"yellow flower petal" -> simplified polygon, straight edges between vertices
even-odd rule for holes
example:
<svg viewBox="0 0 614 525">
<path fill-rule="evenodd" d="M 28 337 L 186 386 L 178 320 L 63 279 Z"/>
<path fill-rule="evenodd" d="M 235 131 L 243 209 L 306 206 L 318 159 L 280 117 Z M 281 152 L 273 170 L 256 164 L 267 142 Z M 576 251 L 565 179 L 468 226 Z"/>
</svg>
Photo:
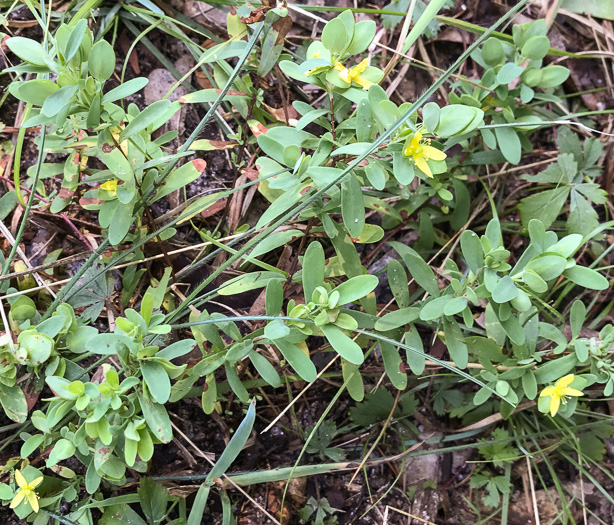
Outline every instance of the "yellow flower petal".
<svg viewBox="0 0 614 525">
<path fill-rule="evenodd" d="M 351 75 L 349 69 L 345 68 L 343 70 L 339 72 L 339 78 L 345 82 L 349 83 L 353 82 L 352 81 Z"/>
<path fill-rule="evenodd" d="M 566 387 L 570 385 L 573 381 L 574 379 L 574 374 L 570 374 L 560 379 L 556 382 L 556 386 L 561 386 Z"/>
<path fill-rule="evenodd" d="M 38 498 L 34 491 L 30 491 L 28 495 L 28 501 L 34 512 L 38 512 L 39 510 L 39 505 Z"/>
<path fill-rule="evenodd" d="M 583 392 L 580 391 L 576 389 L 570 388 L 566 388 L 564 392 L 565 395 L 568 396 L 574 396 L 579 397 L 584 395 Z"/>
<path fill-rule="evenodd" d="M 336 62 L 333 67 L 338 71 L 341 71 L 339 72 L 346 70 L 345 66 L 343 66 L 343 64 L 339 62 Z"/>
<path fill-rule="evenodd" d="M 422 139 L 422 135 L 420 131 L 417 131 L 411 141 L 410 146 L 415 150 L 418 146 Z"/>
<path fill-rule="evenodd" d="M 447 156 L 444 152 L 434 147 L 426 145 L 423 146 L 426 156 L 430 159 L 432 159 L 438 161 L 444 160 Z"/>
<path fill-rule="evenodd" d="M 359 84 L 364 90 L 368 90 L 370 86 L 374 84 L 374 83 L 368 80 L 358 77 L 353 79 L 354 81 L 355 82 Z"/>
<path fill-rule="evenodd" d="M 556 393 L 556 391 L 555 387 L 551 386 L 550 386 L 548 387 L 547 387 L 541 392 L 540 397 L 549 397 Z"/>
<path fill-rule="evenodd" d="M 352 78 L 356 78 L 365 71 L 368 65 L 368 59 L 365 59 L 362 61 L 357 65 L 352 68 L 351 72 Z"/>
<path fill-rule="evenodd" d="M 24 492 L 23 491 L 19 491 L 15 496 L 11 502 L 10 507 L 11 508 L 15 508 L 21 503 L 25 496 Z"/>
<path fill-rule="evenodd" d="M 45 478 L 42 476 L 40 476 L 29 483 L 29 487 L 32 489 L 36 488 L 43 480 Z"/>
<path fill-rule="evenodd" d="M 553 418 L 556 414 L 560 406 L 560 398 L 555 395 L 551 397 L 550 406 L 550 413 Z"/>
<path fill-rule="evenodd" d="M 414 156 L 414 160 L 418 168 L 427 175 L 427 176 L 431 178 L 433 177 L 432 172 L 428 164 L 426 158 L 422 155 L 418 155 L 420 156 Z"/>
<path fill-rule="evenodd" d="M 27 486 L 27 482 L 22 474 L 19 470 L 15 470 L 15 479 L 18 485 L 21 489 L 25 488 Z"/>
</svg>

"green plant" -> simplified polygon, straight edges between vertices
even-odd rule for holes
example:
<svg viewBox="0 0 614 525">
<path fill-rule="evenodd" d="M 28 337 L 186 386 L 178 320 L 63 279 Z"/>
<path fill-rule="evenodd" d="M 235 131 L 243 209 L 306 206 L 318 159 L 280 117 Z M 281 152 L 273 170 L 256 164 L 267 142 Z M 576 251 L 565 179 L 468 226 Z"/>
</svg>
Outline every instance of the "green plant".
<svg viewBox="0 0 614 525">
<path fill-rule="evenodd" d="M 218 485 L 225 523 L 234 514 L 223 477 L 248 440 L 255 423 L 254 388 L 315 382 L 323 373 L 314 353 L 329 353 L 328 365 L 342 382 L 333 401 L 346 390 L 354 402 L 348 425 L 338 429 L 326 410 L 315 425 L 305 429 L 305 451 L 335 464 L 308 465 L 334 471 L 348 451 L 329 446 L 335 437 L 383 422 L 380 438 L 390 425 L 403 440 L 421 434 L 413 421 L 423 403 L 468 425 L 487 418 L 520 421 L 531 435 L 545 432 L 522 420 L 516 408 L 526 400 L 535 401 L 545 429 L 582 419 L 589 406 L 583 397 L 590 389 L 608 396 L 614 391 L 613 326 L 603 322 L 611 303 L 597 314 L 598 293 L 609 290 L 609 267 L 602 261 L 611 249 L 600 237 L 613 223 L 599 221 L 606 194 L 597 184 L 603 147 L 596 139 L 581 140 L 565 127 L 556 128 L 558 156 L 543 172 L 522 179 L 541 184 L 519 198 L 520 224 L 497 192 L 504 186 L 482 168 L 502 163 L 519 164 L 537 139 L 535 131 L 567 118 L 561 87 L 570 74 L 566 67 L 545 63 L 551 49 L 544 20 L 512 26 L 511 36 L 488 30 L 415 102 L 401 102 L 380 85 L 399 57 L 384 67 L 379 57 L 366 53 L 377 32 L 373 20 L 356 21 L 347 9 L 325 25 L 320 40 L 289 52 L 282 43 L 291 23 L 286 7 L 253 9 L 241 1 L 229 15 L 226 41 L 142 1 L 105 9 L 100 23 L 85 19 L 96 2 L 89 1 L 75 14 L 73 8 L 50 29 L 46 10 L 32 12 L 44 29 L 43 42 L 21 37 L 8 38 L 5 45 L 24 62 L 5 70 L 17 76 L 8 91 L 25 105 L 25 127 L 41 126 L 38 162 L 20 179 L 19 162 L 25 130 L 16 149 L 15 190 L 0 199 L 0 219 L 25 202 L 22 185 L 30 194 L 12 254 L 0 260 L 4 277 L 12 268 L 23 277 L 14 259 L 30 210 L 46 206 L 51 214 L 89 211 L 97 218 L 103 241 L 54 299 L 31 294 L 32 283 L 18 282 L 18 290 L 0 282 L 10 306 L 0 341 L 0 402 L 7 416 L 18 424 L 23 461 L 40 451 L 51 474 L 35 487 L 41 471 L 24 463 L 17 481 L 25 499 L 15 510 L 21 518 L 36 510 L 36 525 L 54 518 L 61 501 L 76 502 L 68 520 L 86 524 L 107 489 L 123 487 L 130 471 L 147 474 L 156 447 L 174 439 L 169 411 L 185 398 L 199 396 L 205 416 L 234 405 L 246 415 L 210 472 L 189 479 L 202 482 L 191 508 L 145 477 L 138 492 L 105 499 L 99 523 L 113 525 L 119 513 L 132 522 L 201 524 L 211 490 Z M 120 22 L 153 52 L 157 50 L 144 34 L 157 28 L 184 44 L 213 87 L 195 90 L 170 103 L 168 97 L 188 76 L 183 76 L 163 99 L 142 109 L 126 100 L 143 89 L 148 79 L 137 77 L 115 86 L 116 51 L 104 37 Z M 507 430 L 495 429 L 492 444 L 478 441 L 481 455 L 504 475 L 481 467 L 472 474 L 471 485 L 486 491 L 483 501 L 489 507 L 509 504 L 511 463 L 517 457 Z M 200 155 L 226 149 L 233 182 L 231 188 L 196 197 L 160 218 L 153 215 L 171 194 L 192 184 L 208 167 Z M 403 54 L 423 32 L 436 33 L 434 15 L 444 0 L 400 3 L 395 9 L 413 9 L 414 29 L 399 42 Z M 178 150 L 173 144 L 177 131 L 156 134 L 181 108 L 206 107 L 200 123 Z M 188 268 L 176 273 L 164 243 L 172 239 L 200 239 L 206 245 Z M 256 219 L 228 218 L 235 197 L 255 185 L 264 206 Z M 336 523 L 327 498 L 309 499 L 300 516 L 305 522 Z M 184 296 L 177 290 L 183 276 L 211 262 L 213 270 Z M 298 466 L 266 474 L 232 476 L 248 483 L 292 476 Z M 454 73 L 469 56 L 484 72 L 475 80 Z M 228 306 L 227 298 L 247 302 L 245 292 L 261 293 L 253 312 Z M 196 137 L 216 117 L 226 141 Z M 275 112 L 265 83 L 277 83 L 284 108 Z M 452 92 L 442 105 L 426 101 L 447 81 Z M 182 30 L 186 27 L 217 42 L 205 50 Z M 152 273 L 147 249 L 155 246 L 165 267 Z M 319 103 L 309 103 L 300 88 L 306 85 L 321 91 Z M 29 411 L 26 393 L 52 393 Z M 14 483 L 0 486 L 0 496 L 5 503 L 15 497 Z M 370 365 L 396 394 L 374 386 Z M 375 270 L 370 261 L 386 250 L 390 262 Z M 121 294 L 115 303 L 118 265 L 130 264 L 121 275 Z M 427 367 L 443 367 L 447 373 L 424 377 Z M 221 220 L 213 227 L 209 220 L 218 204 Z M 600 325 L 600 333 L 582 333 L 587 324 Z M 410 243 L 399 233 L 415 232 L 419 241 Z M 525 4 L 520 1 L 499 23 L 503 23 Z M 73 471 L 64 464 L 73 457 L 81 465 Z M 556 219 L 569 212 L 564 231 Z M 60 176 L 60 188 L 44 180 Z M 47 255 L 52 265 L 62 252 Z M 282 248 L 290 261 L 276 257 Z"/>
</svg>

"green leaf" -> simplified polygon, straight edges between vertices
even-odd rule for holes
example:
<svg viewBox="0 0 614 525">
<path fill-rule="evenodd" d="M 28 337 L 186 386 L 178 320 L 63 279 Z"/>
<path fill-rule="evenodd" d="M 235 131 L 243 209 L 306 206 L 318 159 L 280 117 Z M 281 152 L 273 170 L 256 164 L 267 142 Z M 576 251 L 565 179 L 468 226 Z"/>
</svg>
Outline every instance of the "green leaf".
<svg viewBox="0 0 614 525">
<path fill-rule="evenodd" d="M 550 65 L 541 69 L 541 78 L 537 85 L 541 88 L 544 89 L 556 87 L 564 83 L 568 78 L 570 74 L 570 70 L 561 65 Z"/>
<path fill-rule="evenodd" d="M 355 24 L 353 37 L 350 45 L 346 52 L 349 55 L 356 55 L 364 52 L 374 39 L 376 31 L 376 23 L 372 20 L 364 20 Z"/>
<path fill-rule="evenodd" d="M 266 358 L 254 351 L 251 351 L 248 355 L 254 367 L 263 379 L 270 385 L 276 388 L 281 385 L 281 379 L 276 370 Z"/>
<path fill-rule="evenodd" d="M 446 0 L 431 0 L 423 11 L 421 16 L 414 24 L 405 41 L 402 49 L 402 53 L 406 53 L 410 48 L 424 32 L 427 27 L 435 18 L 440 9 L 445 5 Z"/>
<path fill-rule="evenodd" d="M 394 241 L 389 243 L 401 256 L 412 276 L 419 285 L 432 296 L 436 297 L 440 295 L 438 283 L 433 271 L 416 251 L 399 242 Z"/>
<path fill-rule="evenodd" d="M 45 465 L 49 468 L 55 465 L 61 461 L 69 458 L 73 456 L 76 449 L 74 444 L 70 441 L 66 439 L 59 439 L 56 443 L 50 453 Z"/>
<path fill-rule="evenodd" d="M 386 331 L 398 328 L 412 322 L 419 318 L 420 309 L 416 307 L 409 307 L 407 308 L 403 308 L 389 313 L 378 319 L 375 324 L 375 329 L 379 331 Z"/>
<path fill-rule="evenodd" d="M 344 305 L 356 301 L 365 297 L 376 288 L 379 282 L 377 276 L 371 275 L 362 275 L 351 278 L 334 289 L 340 294 L 338 305 Z"/>
<path fill-rule="evenodd" d="M 563 272 L 567 264 L 567 259 L 559 255 L 546 252 L 546 253 L 537 256 L 530 260 L 525 267 L 525 271 L 530 271 L 536 273 L 545 281 L 550 281 L 560 276 Z"/>
<path fill-rule="evenodd" d="M 449 316 L 453 316 L 458 314 L 462 312 L 466 308 L 468 303 L 466 297 L 461 296 L 454 298 L 445 305 L 443 311 L 444 315 Z"/>
<path fill-rule="evenodd" d="M 518 290 L 514 283 L 509 275 L 499 280 L 495 286 L 492 292 L 492 298 L 495 302 L 500 303 L 505 303 L 515 298 L 518 294 Z"/>
<path fill-rule="evenodd" d="M 509 62 L 502 66 L 498 73 L 496 78 L 498 83 L 506 85 L 510 83 L 514 80 L 521 75 L 524 70 L 522 67 L 512 62 Z"/>
<path fill-rule="evenodd" d="M 119 141 L 120 143 L 139 133 L 155 122 L 169 110 L 171 102 L 167 99 L 157 101 L 150 105 L 140 112 L 137 116 L 130 120 L 129 124 L 122 130 Z"/>
<path fill-rule="evenodd" d="M 227 282 L 218 290 L 218 295 L 227 296 L 239 294 L 248 291 L 265 287 L 271 279 L 283 281 L 285 280 L 284 276 L 276 272 L 268 271 L 259 271 L 245 274 L 232 279 Z"/>
<path fill-rule="evenodd" d="M 317 376 L 317 371 L 311 359 L 299 348 L 295 345 L 283 339 L 274 341 L 275 346 L 279 349 L 283 356 L 302 379 L 308 382 L 314 382 Z"/>
<path fill-rule="evenodd" d="M 338 328 L 330 324 L 320 327 L 321 330 L 330 344 L 339 355 L 351 363 L 358 365 L 362 364 L 364 360 L 364 355 L 360 346 Z"/>
<path fill-rule="evenodd" d="M 518 164 L 520 161 L 522 152 L 521 143 L 517 133 L 512 127 L 495 127 L 494 132 L 501 152 L 507 161 L 513 164 Z"/>
<path fill-rule="evenodd" d="M 447 349 L 453 362 L 461 369 L 466 367 L 468 363 L 468 349 L 463 337 L 462 331 L 458 323 L 454 320 L 444 317 L 443 323 Z"/>
<path fill-rule="evenodd" d="M 576 190 L 572 188 L 570 196 L 570 200 L 569 217 L 566 225 L 567 229 L 570 233 L 577 233 L 586 236 L 599 227 L 599 220 L 597 212 L 589 202 Z"/>
<path fill-rule="evenodd" d="M 305 302 L 308 303 L 312 300 L 313 290 L 324 283 L 325 261 L 324 251 L 321 244 L 317 241 L 313 241 L 308 246 L 303 259 L 303 264 L 302 277 Z"/>
<path fill-rule="evenodd" d="M 606 290 L 609 286 L 608 280 L 603 275 L 592 269 L 577 265 L 564 271 L 563 274 L 566 278 L 578 285 L 593 290 Z"/>
<path fill-rule="evenodd" d="M 246 261 L 250 259 L 258 257 L 267 253 L 281 246 L 288 244 L 292 241 L 300 238 L 305 234 L 301 231 L 296 229 L 292 229 L 274 233 L 260 242 L 245 258 Z"/>
<path fill-rule="evenodd" d="M 348 34 L 346 27 L 343 21 L 340 17 L 337 17 L 328 22 L 325 26 L 322 32 L 321 39 L 322 43 L 327 49 L 336 54 L 341 54 L 348 46 L 353 36 Z"/>
<path fill-rule="evenodd" d="M 6 44 L 13 53 L 26 62 L 41 66 L 46 66 L 46 62 L 47 54 L 43 46 L 37 41 L 22 37 L 11 37 L 6 40 Z"/>
<path fill-rule="evenodd" d="M 206 163 L 199 159 L 198 159 L 185 163 L 180 167 L 172 171 L 160 188 L 158 188 L 154 198 L 154 202 L 171 193 L 197 180 L 202 174 L 206 167 Z"/>
<path fill-rule="evenodd" d="M 550 47 L 550 43 L 548 37 L 541 35 L 543 36 L 536 36 L 529 38 L 523 46 L 521 50 L 522 55 L 532 60 L 540 60 L 544 58 L 547 54 Z"/>
<path fill-rule="evenodd" d="M 395 259 L 390 261 L 387 267 L 387 273 L 388 283 L 399 308 L 405 308 L 409 306 L 410 302 L 408 282 L 407 276 L 404 266 Z"/>
<path fill-rule="evenodd" d="M 362 378 L 359 371 L 359 365 L 355 365 L 344 360 L 342 360 L 342 373 L 344 382 L 351 398 L 355 401 L 359 402 L 364 399 L 364 386 Z"/>
<path fill-rule="evenodd" d="M 168 499 L 168 493 L 166 489 L 160 485 L 154 482 L 151 478 L 143 477 L 140 481 L 138 492 L 141 507 L 145 516 L 148 521 L 149 525 L 157 525 L 162 522 L 166 514 L 166 507 Z"/>
<path fill-rule="evenodd" d="M 548 284 L 536 273 L 532 271 L 525 270 L 522 275 L 522 279 L 534 292 L 538 293 L 542 293 L 548 291 Z"/>
<path fill-rule="evenodd" d="M 8 386 L 6 384 L 0 383 L 0 403 L 7 417 L 13 421 L 19 423 L 23 423 L 26 421 L 28 410 L 24 393 L 18 385 Z"/>
<path fill-rule="evenodd" d="M 140 366 L 141 371 L 152 396 L 157 403 L 164 404 L 168 401 L 170 394 L 171 386 L 169 377 L 164 367 L 158 363 L 146 359 L 141 361 Z"/>
<path fill-rule="evenodd" d="M 364 169 L 365 170 L 365 174 L 370 184 L 377 190 L 383 190 L 385 187 L 387 179 L 387 175 L 385 171 L 378 162 L 374 160 L 370 160 L 368 164 Z"/>
<path fill-rule="evenodd" d="M 549 361 L 544 364 L 539 366 L 535 372 L 535 379 L 538 384 L 543 384 L 555 381 L 563 377 L 571 371 L 577 364 L 577 359 L 574 353 L 569 354 Z"/>
<path fill-rule="evenodd" d="M 465 230 L 461 236 L 460 242 L 463 255 L 470 269 L 474 275 L 477 275 L 480 268 L 484 266 L 484 255 L 481 243 L 478 236 L 473 232 L 469 230 Z"/>
<path fill-rule="evenodd" d="M 143 393 L 138 395 L 139 400 L 147 425 L 154 436 L 163 443 L 168 443 L 172 438 L 172 429 L 169 417 L 167 412 L 163 405 L 153 402 L 147 394 Z"/>
<path fill-rule="evenodd" d="M 112 46 L 106 40 L 101 40 L 94 44 L 88 56 L 88 71 L 98 81 L 103 82 L 109 79 L 114 72 L 116 59 Z"/>
<path fill-rule="evenodd" d="M 45 100 L 42 106 L 42 114 L 49 117 L 54 117 L 69 104 L 70 100 L 77 90 L 78 86 L 74 85 L 72 86 L 66 86 L 59 89 L 50 94 Z"/>
<path fill-rule="evenodd" d="M 269 339 L 273 340 L 280 339 L 286 337 L 290 334 L 290 329 L 285 325 L 284 321 L 280 319 L 276 319 L 268 322 L 264 329 L 264 336 Z"/>
<path fill-rule="evenodd" d="M 502 42 L 498 38 L 494 37 L 489 37 L 483 45 L 481 51 L 482 58 L 486 64 L 492 67 L 496 66 L 500 63 L 505 59 L 505 55 L 504 48 Z"/>
<path fill-rule="evenodd" d="M 54 82 L 44 79 L 34 79 L 23 82 L 14 82 L 9 85 L 9 92 L 19 99 L 37 106 L 42 106 L 47 98 L 53 93 L 59 89 L 58 85 Z"/>
<path fill-rule="evenodd" d="M 117 504 L 106 508 L 104 514 L 99 521 L 99 525 L 148 525 L 128 504 Z"/>
<path fill-rule="evenodd" d="M 399 390 L 404 390 L 407 386 L 407 376 L 403 369 L 403 365 L 402 360 L 399 354 L 399 350 L 392 345 L 386 342 L 380 342 L 380 348 L 385 370 L 393 386 Z"/>
<path fill-rule="evenodd" d="M 245 417 L 235 432 L 219 458 L 205 479 L 210 482 L 221 477 L 235 460 L 246 444 L 251 434 L 255 420 L 256 413 L 255 408 L 255 403 L 250 403 Z"/>
<path fill-rule="evenodd" d="M 572 338 L 577 338 L 580 334 L 586 318 L 586 307 L 582 301 L 578 299 L 572 305 L 570 311 L 570 325 L 572 332 Z"/>
<path fill-rule="evenodd" d="M 410 324 L 409 331 L 406 332 L 404 338 L 405 345 L 409 348 L 413 349 L 413 351 L 406 349 L 406 358 L 408 364 L 415 375 L 421 375 L 424 371 L 426 363 L 426 355 L 424 351 L 422 339 L 419 333 L 413 324 Z"/>
<path fill-rule="evenodd" d="M 103 105 L 121 99 L 125 98 L 139 91 L 147 85 L 149 81 L 146 77 L 138 77 L 127 81 L 103 95 L 101 103 Z"/>
<path fill-rule="evenodd" d="M 445 306 L 455 298 L 451 295 L 445 295 L 443 296 L 434 298 L 425 304 L 422 308 L 420 312 L 420 319 L 424 321 L 430 321 L 435 320 L 441 318 L 444 314 Z"/>
<path fill-rule="evenodd" d="M 271 316 L 278 316 L 282 310 L 283 304 L 283 287 L 280 281 L 276 280 L 271 280 L 267 283 L 265 298 L 265 307 L 266 315 Z"/>
<path fill-rule="evenodd" d="M 534 373 L 531 369 L 527 369 L 522 376 L 522 383 L 523 389 L 527 398 L 531 400 L 535 399 L 537 395 L 537 384 Z"/>
<path fill-rule="evenodd" d="M 358 238 L 363 232 L 365 225 L 365 209 L 362 189 L 357 177 L 351 174 L 341 185 L 341 210 L 344 224 L 349 233 L 352 238 Z"/>
<path fill-rule="evenodd" d="M 607 1 L 599 0 L 563 0 L 560 7 L 574 13 L 585 14 L 591 15 L 592 17 L 609 19 L 610 20 L 614 20 L 614 4 Z"/>
<path fill-rule="evenodd" d="M 373 113 L 367 97 L 358 103 L 356 111 L 356 135 L 359 142 L 365 143 L 370 140 L 375 130 L 375 121 L 373 117 Z"/>
</svg>

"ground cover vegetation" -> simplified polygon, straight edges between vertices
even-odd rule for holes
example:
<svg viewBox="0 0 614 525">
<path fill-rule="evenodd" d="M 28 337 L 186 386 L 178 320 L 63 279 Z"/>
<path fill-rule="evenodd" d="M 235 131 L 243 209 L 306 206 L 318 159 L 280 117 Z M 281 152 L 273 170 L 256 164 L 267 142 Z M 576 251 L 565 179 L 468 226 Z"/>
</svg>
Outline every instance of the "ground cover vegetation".
<svg viewBox="0 0 614 525">
<path fill-rule="evenodd" d="M 614 19 L 605 2 L 589 9 L 576 2 L 512 2 L 488 20 L 462 18 L 479 7 L 446 0 L 394 0 L 388 5 L 342 7 L 236 2 L 3 1 L 2 76 L 2 170 L 0 280 L 0 403 L 2 407 L 0 486 L 3 522 L 36 524 L 369 523 L 529 523 L 598 523 L 610 523 L 613 510 L 611 461 L 614 322 L 612 315 L 612 169 L 607 159 L 612 127 L 610 102 L 593 102 L 613 89 L 593 16 Z M 561 45 L 558 30 L 568 19 L 592 28 L 596 52 L 580 54 Z M 604 68 L 608 85 L 574 91 L 575 61 Z M 186 5 L 222 14 L 222 25 L 196 21 Z M 446 30 L 461 38 L 431 55 Z M 613 42 L 610 22 L 604 24 L 606 48 Z M 450 464 L 428 469 L 441 456 Z"/>
</svg>

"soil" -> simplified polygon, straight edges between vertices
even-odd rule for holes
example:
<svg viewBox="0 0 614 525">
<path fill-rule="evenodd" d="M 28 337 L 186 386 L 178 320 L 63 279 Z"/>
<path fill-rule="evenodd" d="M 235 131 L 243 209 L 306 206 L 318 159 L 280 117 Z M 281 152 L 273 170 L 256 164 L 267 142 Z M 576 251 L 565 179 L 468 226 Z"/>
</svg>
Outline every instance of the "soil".
<svg viewBox="0 0 614 525">
<path fill-rule="evenodd" d="M 469 478 L 480 456 L 471 449 L 453 453 L 433 454 L 408 460 L 400 475 L 401 461 L 388 462 L 359 472 L 355 479 L 353 470 L 292 480 L 283 513 L 288 523 L 298 523 L 297 511 L 311 498 L 325 498 L 337 512 L 338 524 L 477 524 L 476 510 L 483 516 L 479 523 L 497 523 L 500 518 L 484 519 L 492 511 L 483 506 L 470 487 Z M 231 472 L 245 472 L 291 466 L 297 461 L 306 439 L 301 429 L 318 422 L 339 386 L 335 380 L 326 380 L 315 390 L 311 390 L 294 405 L 292 417 L 285 417 L 264 435 L 262 431 L 288 403 L 288 391 L 261 388 L 257 423 L 248 445 L 231 468 Z M 209 465 L 199 454 L 203 452 L 218 457 L 243 416 L 240 406 L 230 394 L 220 405 L 220 415 L 205 416 L 198 396 L 170 405 L 171 418 L 178 430 L 172 443 L 157 446 L 147 475 L 157 479 L 179 476 L 196 476 L 208 473 Z M 38 265 L 50 251 L 62 248 L 62 257 L 85 250 L 82 242 L 67 230 L 64 221 L 43 212 L 35 214 L 24 237 L 26 254 Z M 186 198 L 230 187 L 236 176 L 226 151 L 199 153 L 209 169 L 186 189 Z M 449 27 L 432 40 L 423 42 L 427 54 L 443 69 L 460 55 L 475 37 Z M 575 52 L 594 48 L 594 36 L 573 19 L 559 16 L 550 33 L 554 46 Z M 425 394 L 418 392 L 418 410 L 414 420 L 416 432 L 407 434 L 407 439 L 425 440 L 430 436 L 449 432 L 458 423 L 439 419 Z M 505 6 L 489 0 L 457 1 L 445 14 L 487 27 L 501 15 Z M 555 469 L 572 495 L 583 491 L 588 502 L 603 521 L 614 523 L 614 510 L 587 481 L 581 485 L 567 465 L 558 464 Z M 512 474 L 513 488 L 508 522 L 514 525 L 533 523 L 533 510 L 527 497 L 526 465 Z M 571 93 L 601 87 L 605 77 L 600 61 L 566 61 L 572 72 L 567 88 Z M 249 497 L 278 517 L 285 486 L 283 482 L 245 487 Z M 348 460 L 359 461 L 382 428 L 379 421 L 367 433 L 332 441 L 331 447 L 341 446 Z M 430 84 L 434 78 L 424 69 L 413 69 L 399 83 L 396 102 L 415 100 Z M 126 79 L 145 75 L 164 67 L 141 43 L 137 45 L 126 69 Z M 251 502 L 233 490 L 229 491 L 240 525 L 273 523 Z M 155 30 L 147 36 L 173 63 L 183 58 L 187 52 L 184 46 L 175 44 L 163 31 Z M 204 18 L 198 2 L 178 1 L 173 5 L 220 35 L 224 28 L 215 24 L 215 12 Z M 95 216 L 73 205 L 66 212 L 77 225 L 96 235 L 100 233 Z M 588 110 L 614 108 L 614 99 L 607 90 L 584 95 L 581 100 Z M 337 428 L 352 424 L 347 411 L 355 404 L 343 395 L 326 419 L 336 422 Z M 177 144 L 181 144 L 204 115 L 206 109 L 196 106 L 185 115 Z M 372 458 L 398 455 L 401 443 L 398 433 L 391 433 L 372 454 Z M 557 518 L 551 500 L 558 498 L 558 494 L 537 490 L 543 524 Z M 198 482 L 175 481 L 163 483 L 174 494 L 188 497 L 188 509 L 198 487 Z M 168 244 L 169 249 L 202 242 L 195 229 L 186 227 Z M 363 367 L 371 379 L 365 390 L 375 387 L 384 369 L 376 354 Z M 8 97 L 1 107 L 1 123 L 13 127 L 18 108 L 14 98 Z M 32 134 L 27 135 L 23 157 L 22 173 L 35 162 L 37 153 Z M 265 102 L 276 109 L 283 104 L 277 80 L 272 80 L 265 94 Z M 217 495 L 211 496 L 207 523 L 221 523 L 221 504 Z M 16 438 L 0 451 L 1 466 L 19 453 L 20 440 Z M 593 466 L 587 469 L 611 493 L 614 483 Z M 0 524 L 22 525 L 6 507 L 0 508 Z M 215 124 L 208 125 L 199 138 L 224 140 Z M 152 208 L 157 217 L 175 207 L 165 198 Z M 544 133 L 535 149 L 552 150 L 551 135 Z M 300 465 L 321 463 L 323 459 L 314 453 L 302 457 Z M 323 351 L 313 358 L 320 370 L 332 356 Z M 57 278 L 70 277 L 78 268 L 77 264 L 55 272 Z M 249 212 L 257 215 L 265 206 L 257 194 Z M 37 39 L 36 28 L 19 29 L 13 33 Z M 609 442 L 604 462 L 614 464 L 614 444 Z M 534 6 L 528 14 L 519 17 L 520 23 L 542 15 Z M 360 1 L 358 7 L 385 7 L 388 2 L 381 0 L 368 3 Z M 290 397 L 295 398 L 305 385 L 301 382 L 290 385 Z M 155 277 L 162 274 L 164 263 L 153 263 L 150 270 Z M 130 491 L 130 485 L 122 490 L 105 489 L 106 498 Z M 132 34 L 120 25 L 120 39 L 132 43 Z M 141 94 L 128 100 L 142 108 L 146 102 Z M 121 75 L 125 53 L 119 53 L 116 74 Z M 25 7 L 15 11 L 10 20 L 24 18 Z M 5 92 L 9 78 L 0 75 L 0 89 Z M 611 129 L 611 119 L 603 116 L 602 129 Z M 14 134 L 0 132 L 0 141 L 16 138 Z M 308 28 L 297 26 L 296 34 L 309 36 Z M 383 290 L 377 301 L 386 302 L 391 293 Z M 547 468 L 542 471 L 549 487 L 553 485 Z M 178 257 L 176 271 L 190 262 Z M 519 181 L 509 179 L 510 186 L 510 194 Z M 57 181 L 44 180 L 49 191 Z M 2 415 L 0 425 L 12 423 Z M 384 43 L 394 49 L 395 39 Z M 201 88 L 193 76 L 191 82 L 197 89 Z M 9 186 L 2 182 L 0 194 Z M 70 503 L 61 510 L 70 513 Z M 458 439 L 454 444 L 472 443 Z M 204 276 L 196 275 L 193 284 Z M 250 306 L 257 297 L 245 302 Z M 7 252 L 5 239 L 1 247 Z M 217 223 L 211 218 L 210 228 Z"/>
</svg>

